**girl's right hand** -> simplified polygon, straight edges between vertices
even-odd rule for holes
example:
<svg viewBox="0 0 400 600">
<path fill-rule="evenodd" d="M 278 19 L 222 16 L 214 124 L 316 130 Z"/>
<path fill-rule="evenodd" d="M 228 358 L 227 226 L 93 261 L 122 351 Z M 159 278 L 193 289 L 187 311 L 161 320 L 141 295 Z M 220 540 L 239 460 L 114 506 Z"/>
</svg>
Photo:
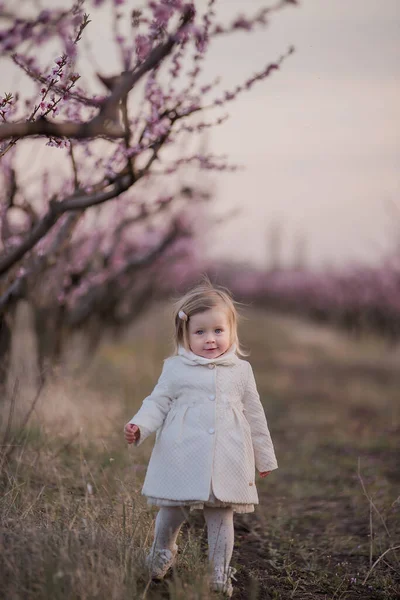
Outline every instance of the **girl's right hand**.
<svg viewBox="0 0 400 600">
<path fill-rule="evenodd" d="M 140 430 L 138 426 L 134 424 L 130 423 L 127 423 L 124 428 L 124 431 L 125 439 L 129 445 L 139 440 L 140 436 Z"/>
</svg>

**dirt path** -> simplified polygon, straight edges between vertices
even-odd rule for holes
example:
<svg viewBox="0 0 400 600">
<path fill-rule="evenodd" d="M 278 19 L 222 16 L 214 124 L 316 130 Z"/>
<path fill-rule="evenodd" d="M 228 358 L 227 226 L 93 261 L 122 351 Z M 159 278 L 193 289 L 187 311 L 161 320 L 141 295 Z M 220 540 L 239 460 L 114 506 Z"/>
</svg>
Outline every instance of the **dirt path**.
<svg viewBox="0 0 400 600">
<path fill-rule="evenodd" d="M 398 351 L 372 339 L 357 342 L 328 328 L 310 326 L 294 319 L 270 318 L 259 312 L 256 327 L 248 327 L 246 342 L 252 350 L 251 358 L 277 450 L 279 469 L 264 481 L 259 479 L 260 505 L 252 515 L 238 515 L 236 519 L 237 541 L 233 561 L 240 569 L 237 598 L 249 599 L 250 589 L 260 599 L 388 599 L 400 598 L 400 551 L 388 553 L 373 570 L 366 583 L 362 585 L 371 564 L 387 549 L 400 544 L 400 359 Z"/>
</svg>

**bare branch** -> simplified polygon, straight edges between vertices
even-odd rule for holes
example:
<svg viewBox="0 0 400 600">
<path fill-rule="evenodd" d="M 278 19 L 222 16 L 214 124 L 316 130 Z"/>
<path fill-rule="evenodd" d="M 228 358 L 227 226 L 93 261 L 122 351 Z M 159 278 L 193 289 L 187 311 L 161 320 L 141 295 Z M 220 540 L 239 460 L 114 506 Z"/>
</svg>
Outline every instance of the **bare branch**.
<svg viewBox="0 0 400 600">
<path fill-rule="evenodd" d="M 79 182 L 77 166 L 74 154 L 73 148 L 73 144 L 71 142 L 70 146 L 69 151 L 71 162 L 74 178 L 74 184 L 75 190 L 76 192 L 79 188 Z"/>
<path fill-rule="evenodd" d="M 0 260 L 0 276 L 4 273 L 26 254 L 51 228 L 55 224 L 59 217 L 52 207 L 55 204 L 52 204 L 49 210 L 41 220 L 36 225 L 21 244 L 21 245 L 7 253 Z"/>
<path fill-rule="evenodd" d="M 123 173 L 120 176 L 113 180 L 111 188 L 107 191 L 102 190 L 91 195 L 84 192 L 75 194 L 67 198 L 56 204 L 57 210 L 61 214 L 73 210 L 82 210 L 97 205 L 101 204 L 119 195 L 130 188 L 135 182 L 130 175 Z"/>
<path fill-rule="evenodd" d="M 8 144 L 7 142 L 1 145 L 0 148 L 0 158 L 2 158 L 16 143 L 17 139 L 11 139 L 11 140 Z"/>
<path fill-rule="evenodd" d="M 93 123 L 93 120 L 86 123 L 67 122 L 61 123 L 57 123 L 49 121 L 45 118 L 40 118 L 36 121 L 29 121 L 13 123 L 6 123 L 0 126 L 0 139 L 15 138 L 21 138 L 40 135 L 47 136 L 81 139 L 91 138 L 101 136 L 107 136 L 113 138 L 123 137 L 123 129 L 115 124 L 111 125 L 103 120 Z"/>
</svg>

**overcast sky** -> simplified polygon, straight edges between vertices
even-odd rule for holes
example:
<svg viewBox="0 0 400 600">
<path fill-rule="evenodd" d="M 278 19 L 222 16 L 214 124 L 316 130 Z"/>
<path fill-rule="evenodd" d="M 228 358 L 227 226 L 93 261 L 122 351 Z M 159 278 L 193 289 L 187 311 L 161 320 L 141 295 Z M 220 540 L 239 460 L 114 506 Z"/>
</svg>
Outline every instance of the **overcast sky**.
<svg viewBox="0 0 400 600">
<path fill-rule="evenodd" d="M 271 78 L 241 97 L 231 108 L 232 119 L 212 134 L 212 146 L 218 151 L 228 151 L 233 160 L 246 165 L 246 171 L 217 178 L 220 207 L 235 203 L 243 207 L 243 214 L 217 235 L 212 250 L 224 255 L 247 257 L 260 263 L 266 260 L 267 248 L 265 241 L 268 225 L 275 222 L 282 227 L 284 261 L 289 265 L 293 259 L 296 236 L 303 235 L 307 238 L 309 264 L 318 267 L 328 263 L 339 265 L 351 262 L 376 263 L 400 236 L 400 2 L 396 0 L 302 0 L 300 7 L 288 9 L 274 16 L 268 29 L 256 35 L 242 36 L 239 44 L 220 44 L 217 53 L 229 79 L 242 78 L 246 73 L 279 56 L 292 43 L 297 50 Z M 225 13 L 244 3 L 227 1 L 219 3 Z M 246 9 L 263 4 L 255 1 L 246 3 Z"/>
<path fill-rule="evenodd" d="M 218 154 L 229 154 L 231 161 L 243 165 L 244 169 L 236 173 L 212 175 L 217 194 L 215 209 L 219 214 L 235 207 L 242 209 L 239 217 L 217 227 L 207 244 L 209 255 L 267 264 L 267 229 L 276 224 L 282 229 L 283 261 L 290 266 L 296 251 L 296 240 L 300 235 L 306 238 L 308 264 L 317 267 L 358 262 L 376 264 L 400 237 L 400 0 L 302 0 L 299 7 L 289 7 L 273 16 L 267 29 L 251 34 L 241 33 L 215 40 L 206 63 L 207 82 L 217 75 L 222 75 L 225 89 L 230 89 L 285 53 L 291 44 L 297 51 L 288 58 L 280 70 L 229 105 L 230 120 L 209 134 L 208 148 Z M 103 73 L 113 72 L 113 57 L 104 41 L 110 28 L 104 14 L 102 19 L 94 19 L 87 31 L 94 43 L 94 55 Z M 219 15 L 225 22 L 244 10 L 250 15 L 266 3 L 258 0 L 218 0 L 217 4 Z M 135 7 L 140 3 L 131 1 L 128 6 Z M 205 0 L 197 5 L 205 6 Z"/>
</svg>

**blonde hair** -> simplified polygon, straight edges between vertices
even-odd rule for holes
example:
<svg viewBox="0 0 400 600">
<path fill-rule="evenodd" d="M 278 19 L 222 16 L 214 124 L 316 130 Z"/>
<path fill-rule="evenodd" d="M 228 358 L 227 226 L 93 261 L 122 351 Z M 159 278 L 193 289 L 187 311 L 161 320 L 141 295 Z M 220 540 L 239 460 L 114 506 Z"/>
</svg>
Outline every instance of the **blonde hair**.
<svg viewBox="0 0 400 600">
<path fill-rule="evenodd" d="M 241 349 L 237 331 L 239 315 L 236 306 L 229 291 L 225 288 L 214 286 L 208 278 L 204 277 L 203 283 L 193 288 L 188 292 L 174 304 L 174 314 L 173 312 L 175 326 L 174 335 L 174 349 L 176 354 L 180 345 L 189 350 L 188 333 L 189 322 L 192 316 L 206 311 L 216 307 L 221 307 L 226 310 L 230 329 L 231 338 L 230 343 L 236 345 L 236 353 L 242 356 L 246 356 L 245 351 Z M 178 315 L 183 312 L 187 317 L 186 321 Z"/>
</svg>

